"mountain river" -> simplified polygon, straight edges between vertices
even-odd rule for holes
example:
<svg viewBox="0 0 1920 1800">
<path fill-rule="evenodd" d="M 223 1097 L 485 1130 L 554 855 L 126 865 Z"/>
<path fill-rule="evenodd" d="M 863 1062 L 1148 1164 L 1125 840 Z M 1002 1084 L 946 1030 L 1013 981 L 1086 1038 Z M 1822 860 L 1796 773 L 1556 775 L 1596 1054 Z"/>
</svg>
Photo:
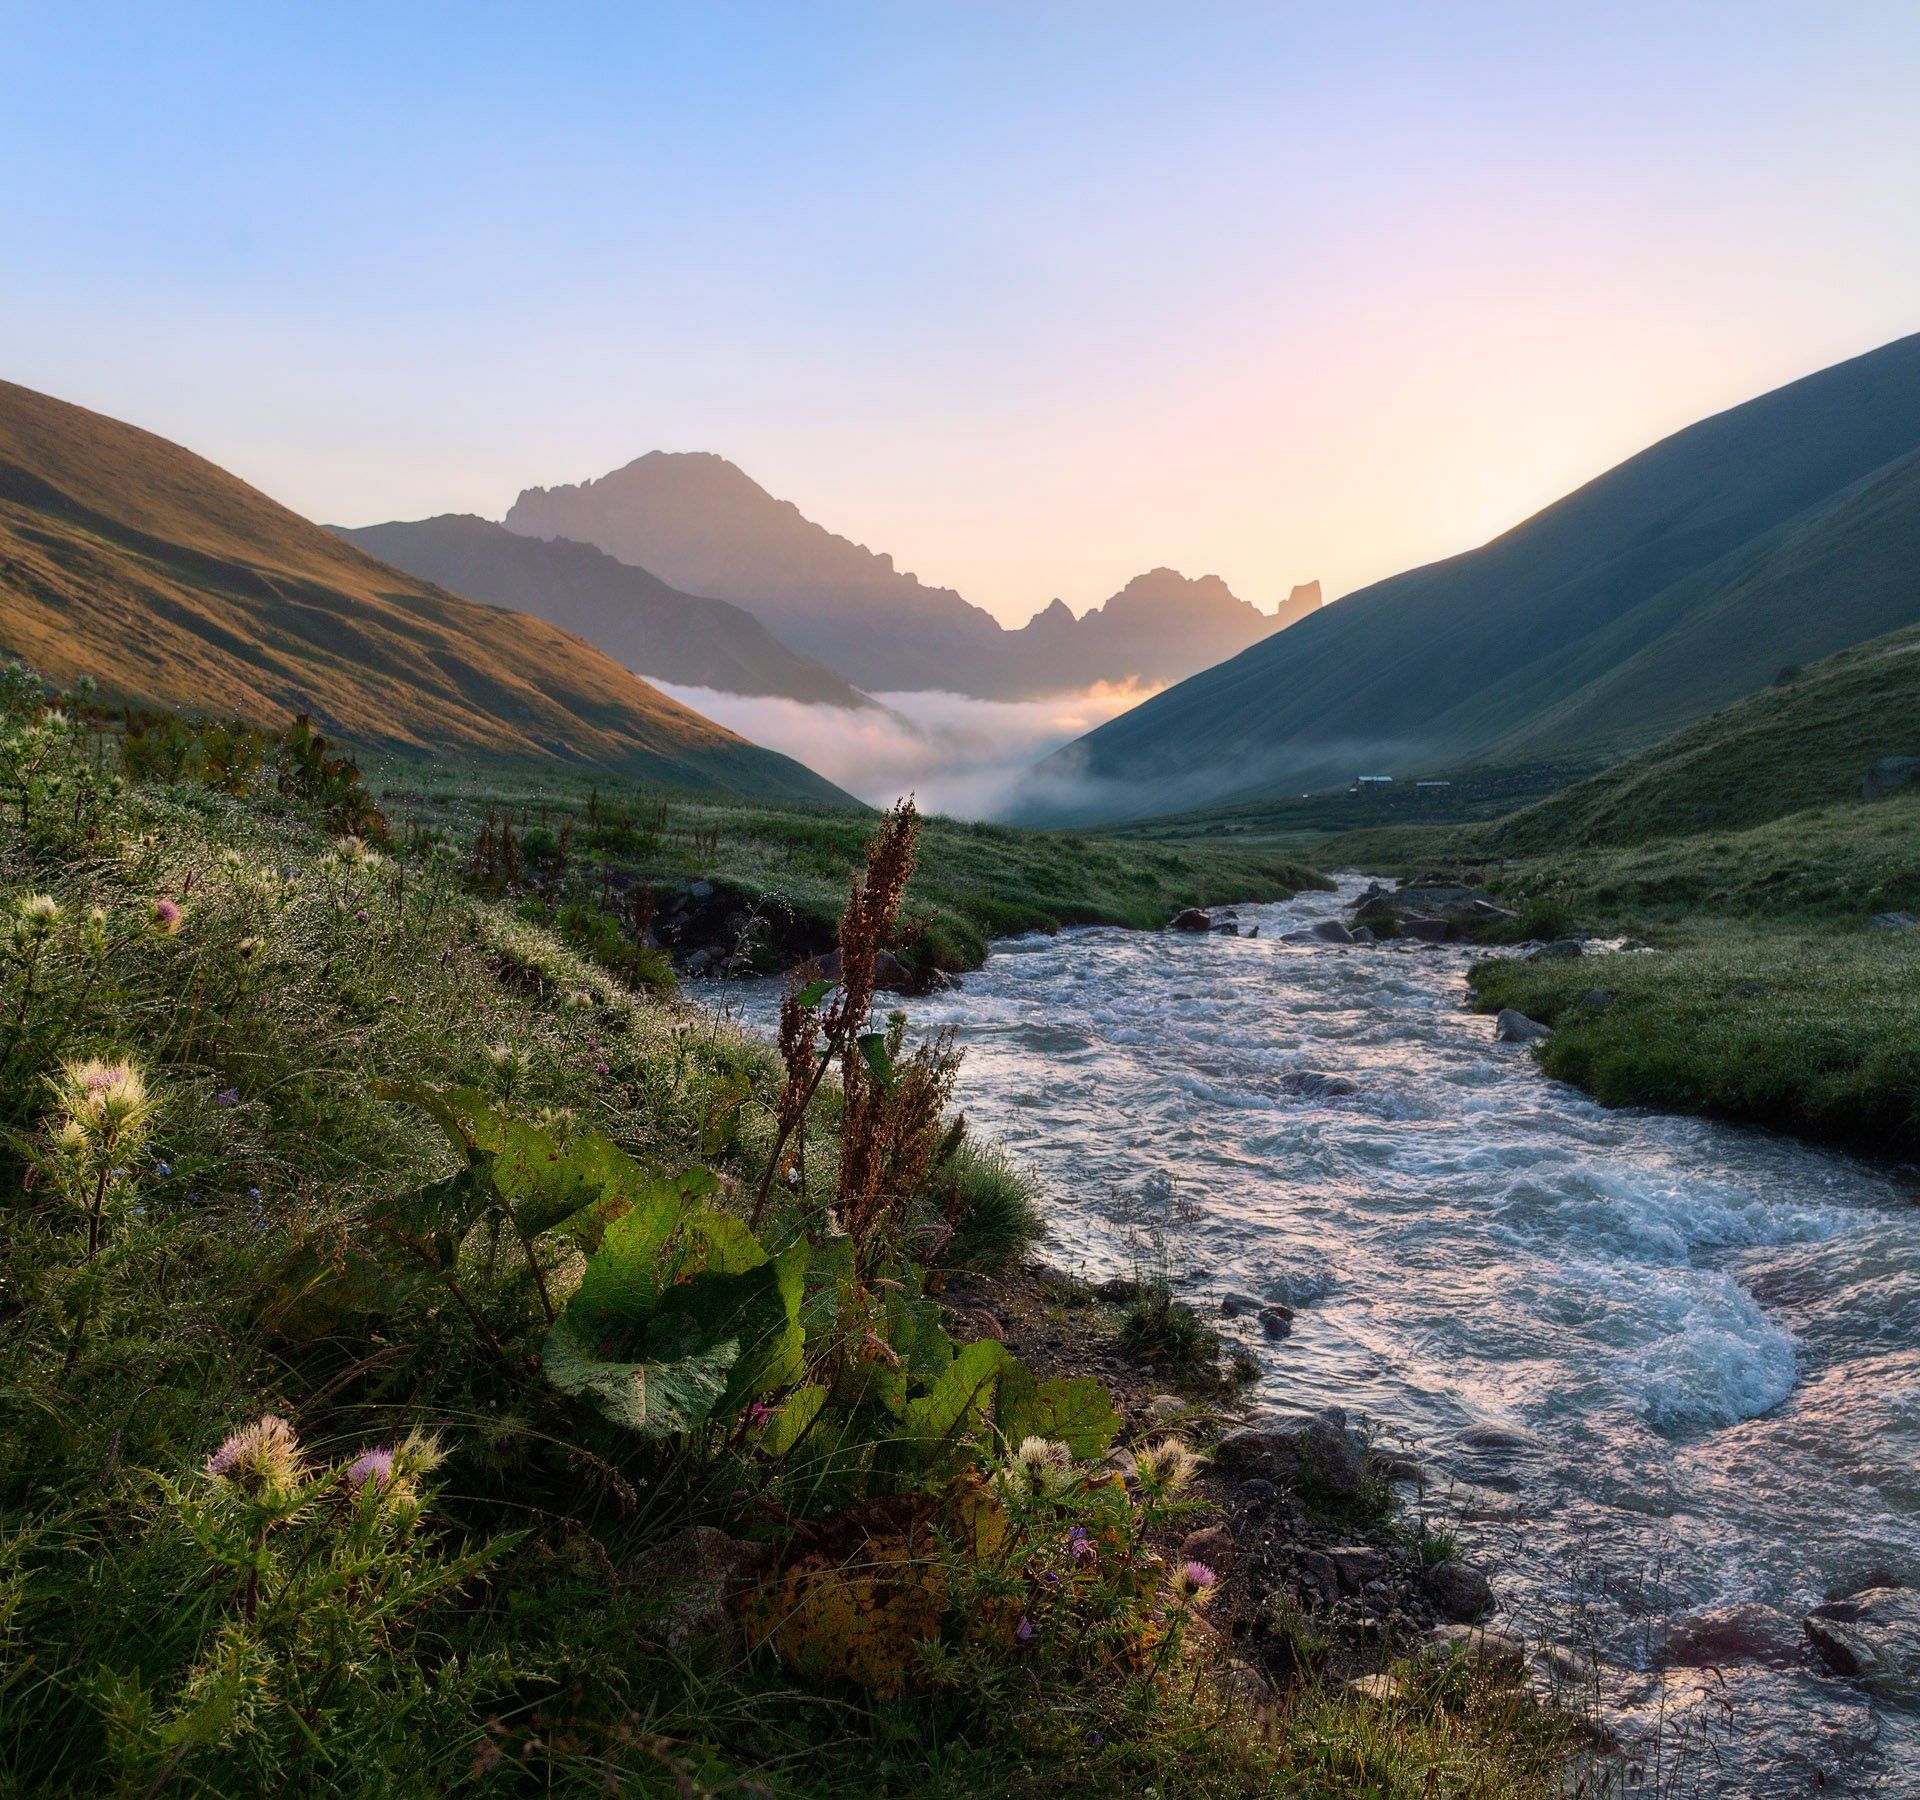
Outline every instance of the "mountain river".
<svg viewBox="0 0 1920 1800">
<path fill-rule="evenodd" d="M 1158 1223 L 1180 1291 L 1260 1360 L 1255 1402 L 1285 1412 L 1338 1404 L 1423 1462 L 1426 1506 L 1494 1573 L 1506 1626 L 1576 1645 L 1602 1660 L 1601 1707 L 1646 1757 L 1645 1792 L 1920 1795 L 1920 1713 L 1825 1674 L 1808 1652 L 1800 1621 L 1808 1608 L 1880 1571 L 1920 1585 L 1920 1214 L 1913 1177 L 1749 1129 L 1598 1106 L 1493 1038 L 1492 1021 L 1464 1009 L 1468 951 L 1430 946 L 1339 947 L 1281 941 L 1288 930 L 1340 911 L 1358 883 L 1341 890 L 1237 910 L 1252 939 L 1093 929 L 1004 941 L 960 992 L 908 1003 L 915 1028 L 953 1024 L 966 1051 L 958 1095 L 975 1126 L 1030 1166 L 1046 1193 L 1052 1259 L 1095 1277 L 1128 1272 Z M 771 1023 L 777 983 L 711 990 L 751 1026 Z M 1267 1342 L 1249 1308 L 1277 1300 L 1298 1309 L 1290 1337 Z M 1344 1076 L 1355 1091 L 1314 1096 L 1289 1076 Z"/>
</svg>

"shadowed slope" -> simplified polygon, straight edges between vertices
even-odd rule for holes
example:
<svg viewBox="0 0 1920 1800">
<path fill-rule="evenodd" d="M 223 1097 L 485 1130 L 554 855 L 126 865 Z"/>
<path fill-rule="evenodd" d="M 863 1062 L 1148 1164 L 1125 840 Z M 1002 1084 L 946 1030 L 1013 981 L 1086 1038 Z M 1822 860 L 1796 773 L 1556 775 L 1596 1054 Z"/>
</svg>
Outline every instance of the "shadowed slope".
<svg viewBox="0 0 1920 1800">
<path fill-rule="evenodd" d="M 787 648 L 751 612 L 729 603 L 685 594 L 640 567 L 621 562 L 589 544 L 523 536 L 475 515 L 444 515 L 424 520 L 329 529 L 384 562 L 478 600 L 520 611 L 575 632 L 628 668 L 655 679 L 747 695 L 772 695 L 848 708 L 870 705 L 868 698 L 826 666 Z"/>
<path fill-rule="evenodd" d="M 837 789 L 790 759 L 759 749 L 661 694 L 576 637 L 534 618 L 474 603 L 384 566 L 197 456 L 157 436 L 12 384 L 0 383 L 0 646 L 61 682 L 92 675 L 110 698 L 279 721 L 300 710 L 361 745 L 441 749 L 597 763 L 661 782 L 798 798 L 844 798 Z"/>
<path fill-rule="evenodd" d="M 1791 660 L 1827 653 L 1920 615 L 1899 545 L 1911 541 L 1914 486 L 1896 465 L 1920 447 L 1920 335 L 1811 376 L 1684 430 L 1628 461 L 1482 548 L 1390 579 L 1349 597 L 1103 726 L 1042 765 L 1031 811 L 1039 818 L 1120 818 L 1344 782 L 1365 767 L 1404 774 L 1575 745 L 1624 748 L 1722 703 Z M 1844 570 L 1844 594 L 1825 584 Z"/>
</svg>

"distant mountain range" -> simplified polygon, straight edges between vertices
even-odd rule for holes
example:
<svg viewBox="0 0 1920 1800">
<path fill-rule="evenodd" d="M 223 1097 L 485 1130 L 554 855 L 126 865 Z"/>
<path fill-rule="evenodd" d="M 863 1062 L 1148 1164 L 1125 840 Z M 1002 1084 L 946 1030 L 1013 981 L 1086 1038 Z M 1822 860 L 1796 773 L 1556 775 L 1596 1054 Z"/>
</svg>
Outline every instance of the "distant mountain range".
<svg viewBox="0 0 1920 1800">
<path fill-rule="evenodd" d="M 988 698 L 1036 697 L 1099 682 L 1176 681 L 1244 649 L 1319 604 L 1318 584 L 1295 589 L 1281 620 L 1235 597 L 1217 576 L 1189 580 L 1168 569 L 1152 570 L 1079 620 L 1057 599 L 1024 627 L 1012 631 L 950 589 L 929 587 L 880 554 L 817 525 L 720 456 L 655 451 L 595 481 L 523 491 L 505 518 L 507 529 L 530 537 L 585 542 L 688 593 L 713 595 L 753 612 L 779 639 L 867 690 L 948 690 Z"/>
<path fill-rule="evenodd" d="M 1363 771 L 1404 777 L 1470 765 L 1629 750 L 1766 684 L 1780 670 L 1920 620 L 1920 334 L 1790 384 L 1676 433 L 1479 549 L 1389 579 L 1348 597 L 1111 721 L 1039 765 L 1022 809 L 1028 820 L 1077 823 L 1132 818 L 1342 784 Z"/>
<path fill-rule="evenodd" d="M 569 759 L 674 785 L 850 803 L 849 797 L 793 760 L 761 749 L 657 691 L 587 642 L 523 612 L 483 605 L 386 566 L 168 440 L 16 385 L 0 383 L 0 648 L 62 683 L 92 675 L 110 699 L 281 723 L 300 710 L 362 746 Z"/>
<path fill-rule="evenodd" d="M 531 614 L 579 635 L 637 673 L 660 680 L 744 695 L 773 695 L 850 709 L 872 702 L 832 669 L 787 648 L 751 613 L 731 603 L 684 594 L 652 574 L 584 543 L 524 537 L 474 515 L 464 514 L 332 530 L 383 562 L 478 600 Z"/>
</svg>

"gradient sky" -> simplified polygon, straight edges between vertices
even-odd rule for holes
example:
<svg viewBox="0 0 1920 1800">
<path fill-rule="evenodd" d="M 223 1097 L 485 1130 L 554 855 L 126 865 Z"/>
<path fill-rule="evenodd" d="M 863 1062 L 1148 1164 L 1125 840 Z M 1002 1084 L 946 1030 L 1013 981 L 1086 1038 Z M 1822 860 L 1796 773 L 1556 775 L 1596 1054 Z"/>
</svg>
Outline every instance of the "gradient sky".
<svg viewBox="0 0 1920 1800">
<path fill-rule="evenodd" d="M 812 516 L 1016 621 L 1057 593 L 1082 609 L 1153 563 L 1218 574 L 1263 606 L 1309 576 L 1334 593 L 1481 540 L 1664 432 L 1920 326 L 1920 5 L 1876 4 L 1086 4 L 681 5 L 48 6 L 0 4 L 0 374 L 175 437 L 313 517 L 352 524 L 457 509 L 499 516 L 522 485 L 589 478 L 652 448 L 719 450 Z"/>
</svg>

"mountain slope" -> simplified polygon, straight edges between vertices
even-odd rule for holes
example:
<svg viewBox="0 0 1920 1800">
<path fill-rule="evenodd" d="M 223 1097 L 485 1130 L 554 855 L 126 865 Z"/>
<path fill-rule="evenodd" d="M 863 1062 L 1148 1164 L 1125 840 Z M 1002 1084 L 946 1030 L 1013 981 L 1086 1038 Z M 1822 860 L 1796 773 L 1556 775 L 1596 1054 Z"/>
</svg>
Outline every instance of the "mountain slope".
<svg viewBox="0 0 1920 1800">
<path fill-rule="evenodd" d="M 589 761 L 662 782 L 799 798 L 846 799 L 838 790 L 790 759 L 759 749 L 654 690 L 590 646 L 544 622 L 466 600 L 382 565 L 201 458 L 157 436 L 12 384 L 0 383 L 0 646 L 61 682 L 91 674 L 110 698 L 280 721 L 301 709 L 360 744 Z"/>
<path fill-rule="evenodd" d="M 1487 844 L 1522 852 L 1636 844 L 1663 837 L 1747 829 L 1811 807 L 1860 800 L 1867 771 L 1887 757 L 1920 757 L 1920 626 L 1910 626 L 1839 652 L 1697 721 L 1647 750 L 1508 817 L 1488 833 Z"/>
<path fill-rule="evenodd" d="M 631 670 L 656 679 L 747 695 L 773 695 L 854 709 L 869 704 L 868 699 L 828 667 L 788 649 L 750 612 L 726 602 L 682 593 L 646 570 L 620 561 L 588 544 L 523 536 L 475 515 L 444 515 L 424 520 L 329 529 L 385 563 L 477 600 L 531 614 L 581 636 Z"/>
<path fill-rule="evenodd" d="M 1790 660 L 1823 653 L 1920 616 L 1895 543 L 1911 526 L 1912 492 L 1893 466 L 1920 447 L 1920 335 L 1798 381 L 1665 439 L 1480 549 L 1387 580 L 1349 597 L 1109 723 L 1040 766 L 1030 813 L 1053 818 L 1130 817 L 1258 795 L 1282 783 L 1301 789 L 1347 781 L 1361 765 L 1403 774 L 1576 742 L 1623 748 L 1711 707 Z M 1879 572 L 1837 602 L 1802 587 L 1856 533 L 1843 558 L 1851 570 Z M 1639 657 L 1638 668 L 1576 705 L 1578 692 Z M 1793 648 L 1778 655 L 1769 631 Z"/>
<path fill-rule="evenodd" d="M 1084 687 L 1096 681 L 1162 683 L 1183 678 L 1241 650 L 1277 628 L 1275 618 L 1237 599 L 1216 576 L 1190 581 L 1167 569 L 1155 569 L 1079 620 L 1059 600 L 1014 632 L 950 589 L 934 588 L 895 568 L 891 557 L 829 532 L 716 455 L 652 452 L 595 481 L 523 491 L 505 518 L 507 529 L 534 537 L 585 542 L 695 593 L 715 595 L 755 612 L 785 641 L 871 690 L 942 689 L 995 699 L 1035 697 Z"/>
</svg>

